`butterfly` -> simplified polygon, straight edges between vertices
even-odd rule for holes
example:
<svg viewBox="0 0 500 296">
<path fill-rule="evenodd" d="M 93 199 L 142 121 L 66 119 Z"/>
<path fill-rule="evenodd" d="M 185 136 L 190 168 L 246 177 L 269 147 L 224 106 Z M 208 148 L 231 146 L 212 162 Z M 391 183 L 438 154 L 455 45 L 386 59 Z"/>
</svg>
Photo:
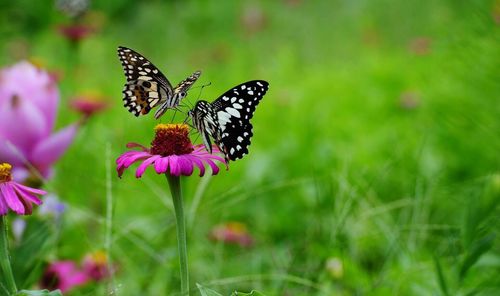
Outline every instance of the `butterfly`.
<svg viewBox="0 0 500 296">
<path fill-rule="evenodd" d="M 250 122 L 257 105 L 266 93 L 269 85 L 268 82 L 261 80 L 253 80 L 238 85 L 227 91 L 211 103 L 203 100 L 198 101 L 193 108 L 187 113 L 192 120 L 194 126 L 198 131 L 207 150 L 212 153 L 211 138 L 213 138 L 214 142 L 225 155 L 226 161 L 239 159 L 248 153 L 248 147 L 250 144 L 250 140 L 253 135 L 253 128 Z"/>
<path fill-rule="evenodd" d="M 140 54 L 129 48 L 119 46 L 117 50 L 119 58 L 123 67 L 127 82 L 124 86 L 123 91 L 123 96 L 124 106 L 132 113 L 136 116 L 147 114 L 154 107 L 159 106 L 154 115 L 155 119 L 159 118 L 169 109 L 175 109 L 186 95 L 190 87 L 194 84 L 201 74 L 201 71 L 196 71 L 191 75 L 174 87 L 170 83 L 166 77 L 148 60 Z"/>
</svg>

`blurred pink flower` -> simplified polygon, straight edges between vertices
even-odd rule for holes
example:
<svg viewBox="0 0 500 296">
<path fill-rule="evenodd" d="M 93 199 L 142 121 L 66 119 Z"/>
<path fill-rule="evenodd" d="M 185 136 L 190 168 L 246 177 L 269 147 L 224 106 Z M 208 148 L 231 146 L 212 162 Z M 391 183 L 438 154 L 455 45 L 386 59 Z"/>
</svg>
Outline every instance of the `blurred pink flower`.
<svg viewBox="0 0 500 296">
<path fill-rule="evenodd" d="M 40 282 L 40 287 L 51 290 L 60 289 L 63 294 L 71 290 L 75 287 L 84 285 L 90 280 L 86 273 L 80 270 L 76 264 L 72 261 L 55 261 L 49 265 L 45 271 L 43 276 Z"/>
<path fill-rule="evenodd" d="M 79 112 L 83 114 L 84 118 L 88 118 L 94 114 L 104 110 L 109 107 L 109 104 L 100 97 L 96 96 L 83 95 L 74 98 L 70 103 L 70 107 L 74 110 Z"/>
<path fill-rule="evenodd" d="M 82 40 L 90 35 L 95 32 L 95 28 L 85 24 L 81 24 L 75 23 L 76 24 L 63 25 L 59 25 L 57 29 L 59 33 L 70 41 L 73 42 L 78 42 Z"/>
<path fill-rule="evenodd" d="M 109 277 L 114 270 L 109 270 L 107 255 L 103 251 L 98 251 L 93 253 L 86 256 L 83 261 L 83 269 L 87 276 L 95 281 L 99 281 Z"/>
<path fill-rule="evenodd" d="M 417 92 L 410 91 L 406 91 L 402 93 L 401 94 L 399 100 L 400 107 L 404 109 L 410 110 L 418 108 L 421 102 L 421 98 Z"/>
<path fill-rule="evenodd" d="M 236 244 L 242 247 L 248 247 L 253 245 L 253 239 L 248 232 L 246 225 L 242 223 L 238 222 L 229 222 L 229 223 L 218 225 L 213 228 L 210 234 L 210 238 L 216 241 L 223 242 L 227 244 Z"/>
<path fill-rule="evenodd" d="M 52 165 L 64 153 L 74 137 L 77 128 L 76 124 L 70 125 L 53 134 L 53 131 L 59 99 L 59 92 L 57 86 L 49 74 L 27 62 L 21 62 L 13 66 L 0 70 L 0 162 L 10 162 L 14 167 L 13 175 L 15 180 L 22 181 L 32 174 L 39 174 L 45 178 L 49 177 Z"/>
<path fill-rule="evenodd" d="M 32 212 L 32 204 L 40 205 L 43 202 L 36 196 L 46 194 L 45 191 L 28 187 L 12 181 L 12 177 L 11 173 L 12 165 L 5 163 L 0 163 L 0 216 L 5 216 L 8 212 L 9 208 L 17 214 L 22 215 L 30 215 Z"/>
<path fill-rule="evenodd" d="M 188 136 L 189 132 L 187 125 L 183 124 L 158 124 L 155 128 L 155 137 L 152 142 L 152 147 L 149 149 L 137 143 L 131 143 L 127 144 L 127 148 L 133 148 L 140 147 L 141 151 L 128 151 L 123 154 L 116 160 L 118 176 L 121 177 L 125 169 L 137 161 L 142 161 L 136 171 L 136 178 L 140 178 L 143 174 L 148 166 L 152 165 L 158 174 L 162 174 L 167 173 L 173 176 L 188 176 L 192 175 L 195 165 L 199 168 L 201 177 L 205 172 L 205 163 L 211 167 L 213 176 L 218 173 L 219 169 L 215 162 L 218 161 L 225 164 L 224 158 L 211 154 L 205 150 L 203 145 L 193 146 Z M 214 147 L 214 152 L 219 151 Z"/>
<path fill-rule="evenodd" d="M 267 17 L 263 9 L 256 3 L 252 3 L 252 4 L 244 6 L 241 17 L 241 22 L 242 26 L 246 33 L 250 35 L 262 31 L 266 27 L 267 23 Z"/>
<path fill-rule="evenodd" d="M 431 51 L 431 47 L 432 39 L 428 37 L 418 37 L 411 40 L 408 46 L 408 50 L 412 53 L 419 56 L 423 56 L 429 54 Z"/>
</svg>

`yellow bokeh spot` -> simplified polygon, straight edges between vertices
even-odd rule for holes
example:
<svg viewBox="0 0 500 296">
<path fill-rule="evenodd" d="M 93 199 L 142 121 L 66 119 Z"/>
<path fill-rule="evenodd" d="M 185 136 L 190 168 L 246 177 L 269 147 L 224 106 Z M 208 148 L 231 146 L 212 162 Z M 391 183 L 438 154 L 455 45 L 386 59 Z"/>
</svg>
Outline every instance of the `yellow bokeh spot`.
<svg viewBox="0 0 500 296">
<path fill-rule="evenodd" d="M 10 164 L 6 163 L 1 163 L 0 166 L 0 182 L 7 182 L 12 180 L 11 171 L 12 167 Z"/>
</svg>

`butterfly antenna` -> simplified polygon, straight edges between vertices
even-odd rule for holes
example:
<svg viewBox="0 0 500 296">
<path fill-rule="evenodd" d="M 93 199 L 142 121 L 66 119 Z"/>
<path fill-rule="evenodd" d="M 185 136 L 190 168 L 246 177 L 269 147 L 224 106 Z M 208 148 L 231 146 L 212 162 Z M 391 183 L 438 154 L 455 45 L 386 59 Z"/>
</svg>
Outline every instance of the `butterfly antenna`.
<svg viewBox="0 0 500 296">
<path fill-rule="evenodd" d="M 200 99 L 201 95 L 202 92 L 204 87 L 212 85 L 211 84 L 211 82 L 208 83 L 203 85 L 202 85 L 198 96 L 197 99 L 197 101 Z"/>
<path fill-rule="evenodd" d="M 170 123 L 172 124 L 175 118 L 177 112 L 177 108 L 174 108 L 174 115 L 173 115 Z"/>
</svg>

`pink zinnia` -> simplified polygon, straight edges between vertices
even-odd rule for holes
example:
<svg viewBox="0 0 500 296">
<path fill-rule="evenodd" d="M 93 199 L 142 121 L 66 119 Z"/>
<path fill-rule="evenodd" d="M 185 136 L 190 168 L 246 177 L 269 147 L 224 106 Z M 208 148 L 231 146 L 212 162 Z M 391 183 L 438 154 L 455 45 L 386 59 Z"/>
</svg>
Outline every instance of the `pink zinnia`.
<svg viewBox="0 0 500 296">
<path fill-rule="evenodd" d="M 88 25 L 82 24 L 71 24 L 69 25 L 62 25 L 58 26 L 58 32 L 69 40 L 73 42 L 78 42 L 82 40 L 91 34 L 95 32 L 94 28 Z"/>
<path fill-rule="evenodd" d="M 141 150 L 128 151 L 123 154 L 116 160 L 118 176 L 121 177 L 125 169 L 136 162 L 142 161 L 136 171 L 136 177 L 140 178 L 143 174 L 148 166 L 152 165 L 158 174 L 162 174 L 166 173 L 173 176 L 188 176 L 192 175 L 195 165 L 199 168 L 201 177 L 205 174 L 205 163 L 211 167 L 213 176 L 218 173 L 219 169 L 215 161 L 226 164 L 222 157 L 208 153 L 205 149 L 203 145 L 193 145 L 188 136 L 189 133 L 188 126 L 184 124 L 160 124 L 155 127 L 155 137 L 152 142 L 150 149 L 136 143 L 128 143 L 127 148 L 135 148 L 139 147 Z M 218 151 L 214 146 L 214 152 Z"/>
<path fill-rule="evenodd" d="M 9 208 L 17 214 L 22 215 L 30 215 L 32 212 L 32 204 L 40 205 L 43 202 L 36 196 L 46 194 L 45 191 L 28 187 L 20 184 L 13 181 L 11 173 L 12 165 L 5 163 L 0 163 L 0 216 L 6 215 L 9 209 Z"/>
<path fill-rule="evenodd" d="M 114 271 L 112 266 L 110 271 L 107 255 L 103 252 L 99 251 L 86 255 L 83 261 L 83 270 L 87 276 L 95 281 L 99 281 L 104 279 L 110 276 Z"/>
<path fill-rule="evenodd" d="M 80 96 L 73 99 L 70 103 L 70 108 L 83 114 L 84 118 L 87 118 L 94 114 L 102 111 L 108 108 L 109 104 L 101 98 L 97 96 Z"/>
<path fill-rule="evenodd" d="M 59 93 L 57 85 L 47 72 L 42 70 L 27 62 L 21 62 L 11 67 L 0 69 L 0 162 L 8 162 L 14 166 L 13 176 L 16 181 L 24 181 L 28 178 L 32 178 L 34 183 L 39 183 L 39 177 L 47 178 L 51 176 L 53 163 L 58 160 L 66 150 L 74 138 L 78 125 L 74 124 L 54 132 L 54 128 L 59 100 Z"/>
<path fill-rule="evenodd" d="M 85 285 L 90 280 L 86 273 L 78 268 L 77 264 L 72 261 L 66 260 L 68 261 L 57 261 L 50 264 L 47 268 L 39 285 L 43 288 L 53 290 L 60 289 L 63 294 L 71 290 L 77 286 Z"/>
<path fill-rule="evenodd" d="M 242 223 L 238 222 L 230 222 L 225 224 L 215 226 L 212 230 L 210 236 L 211 239 L 229 244 L 236 244 L 242 247 L 250 247 L 253 243 L 253 239 L 248 232 L 246 225 Z"/>
</svg>

